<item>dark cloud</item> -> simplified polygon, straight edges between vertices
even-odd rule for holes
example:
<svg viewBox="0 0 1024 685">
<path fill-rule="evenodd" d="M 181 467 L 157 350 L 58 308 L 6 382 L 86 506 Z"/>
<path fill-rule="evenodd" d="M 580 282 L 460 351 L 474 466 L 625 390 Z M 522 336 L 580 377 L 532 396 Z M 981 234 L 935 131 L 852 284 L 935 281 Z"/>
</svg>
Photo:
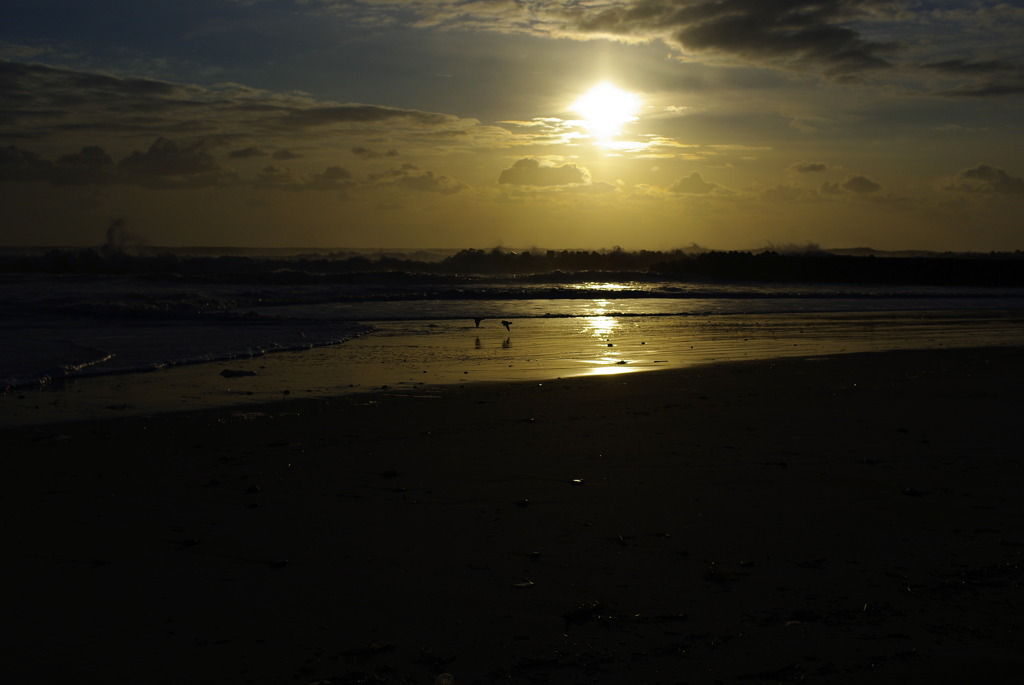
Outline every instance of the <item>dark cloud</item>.
<svg viewBox="0 0 1024 685">
<path fill-rule="evenodd" d="M 99 185 L 113 183 L 142 186 L 153 189 L 168 188 L 193 188 L 228 185 L 239 181 L 235 173 L 220 167 L 209 153 L 205 152 L 201 142 L 182 147 L 167 138 L 158 138 L 145 152 L 136 151 L 116 164 L 105 150 L 97 146 L 85 146 L 79 152 L 61 156 L 55 164 L 41 158 L 38 154 L 11 146 L 0 148 L 0 181 L 47 181 L 54 185 Z"/>
<path fill-rule="evenodd" d="M 636 42 L 660 40 L 686 54 L 714 55 L 726 61 L 824 72 L 840 79 L 849 79 L 852 73 L 889 67 L 888 54 L 900 46 L 892 42 L 874 40 L 863 33 L 874 22 L 887 21 L 898 23 L 917 12 L 927 14 L 924 8 L 907 8 L 897 0 L 624 0 L 586 3 L 579 0 L 553 0 L 549 2 L 466 2 L 462 0 L 406 0 L 401 3 L 370 0 L 320 0 L 348 16 L 350 21 L 372 25 L 393 23 L 467 31 L 492 31 L 574 39 L 613 38 Z"/>
<path fill-rule="evenodd" d="M 292 151 L 287 149 L 282 149 L 274 152 L 272 156 L 274 160 L 282 160 L 282 161 L 298 159 L 302 158 L 304 155 Z"/>
<path fill-rule="evenodd" d="M 268 153 L 264 152 L 259 147 L 251 146 L 242 149 L 230 151 L 228 154 L 229 158 L 242 159 L 267 156 Z"/>
<path fill-rule="evenodd" d="M 705 181 L 699 172 L 694 171 L 689 176 L 678 179 L 668 187 L 669 192 L 681 194 L 707 194 L 719 187 L 717 184 Z"/>
<path fill-rule="evenodd" d="M 206 173 L 217 170 L 217 165 L 212 155 L 204 151 L 201 144 L 181 148 L 174 141 L 160 137 L 144 152 L 136 151 L 118 163 L 121 169 L 131 174 L 162 176 L 167 175 L 190 175 Z"/>
<path fill-rule="evenodd" d="M 338 166 L 330 166 L 321 173 L 314 174 L 306 186 L 308 189 L 325 191 L 336 190 L 344 190 L 356 184 L 351 180 L 352 176 L 350 172 L 343 168 Z"/>
<path fill-rule="evenodd" d="M 253 182 L 254 186 L 265 189 L 283 189 L 296 190 L 302 187 L 302 181 L 296 177 L 290 169 L 268 165 L 260 170 L 256 178 Z"/>
<path fill-rule="evenodd" d="M 257 188 L 296 191 L 312 190 L 345 192 L 359 185 L 350 172 L 339 166 L 331 166 L 319 173 L 299 174 L 286 167 L 270 165 L 263 167 L 254 179 L 243 182 L 235 172 L 220 166 L 207 150 L 208 144 L 201 142 L 182 144 L 160 137 L 146 151 L 135 151 L 116 164 L 109 154 L 97 146 L 86 146 L 77 153 L 62 155 L 55 164 L 35 153 L 12 146 L 0 147 L 0 182 L 48 182 L 54 185 L 97 185 L 114 183 L 139 186 L 151 189 L 188 189 L 245 184 Z M 370 184 L 399 187 L 425 192 L 452 194 L 465 189 L 465 184 L 442 174 L 421 170 L 411 164 L 369 177 Z M 258 148 L 246 148 L 239 157 L 259 156 L 252 152 Z"/>
<path fill-rule="evenodd" d="M 882 189 L 881 185 L 862 175 L 851 175 L 841 182 L 837 183 L 829 182 L 824 182 L 818 191 L 820 195 L 842 196 L 850 194 L 865 195 L 876 193 Z"/>
<path fill-rule="evenodd" d="M 369 123 L 380 123 L 398 120 L 406 120 L 416 123 L 434 126 L 453 123 L 458 120 L 452 116 L 443 114 L 369 105 L 343 105 L 341 106 L 321 106 L 293 110 L 286 115 L 286 124 L 303 126 L 326 126 L 338 124 Z"/>
<path fill-rule="evenodd" d="M 818 192 L 822 195 L 844 195 L 846 192 L 838 183 L 824 182 Z"/>
<path fill-rule="evenodd" d="M 583 184 L 589 182 L 589 172 L 573 163 L 568 163 L 558 166 L 542 166 L 538 160 L 531 158 L 524 158 L 515 162 L 510 168 L 503 170 L 499 176 L 498 183 L 503 184 L 538 186 L 556 186 L 578 184 Z"/>
<path fill-rule="evenodd" d="M 923 68 L 942 72 L 960 74 L 987 74 L 1010 73 L 1020 73 L 1022 67 L 1002 60 L 971 61 L 964 59 L 952 59 L 925 64 Z"/>
<path fill-rule="evenodd" d="M 395 157 L 399 155 L 396 149 L 390 149 L 383 153 L 361 146 L 352 146 L 351 151 L 355 156 L 367 159 L 377 159 L 387 157 Z"/>
<path fill-rule="evenodd" d="M 79 72 L 71 75 L 68 81 L 68 85 L 80 89 L 104 92 L 117 96 L 127 95 L 172 97 L 185 95 L 187 90 L 178 84 L 150 79 L 117 77 L 93 72 Z"/>
<path fill-rule="evenodd" d="M 380 136 L 382 131 L 421 137 L 425 134 L 459 136 L 479 123 L 446 114 L 372 105 L 323 103 L 308 96 L 267 91 L 230 83 L 206 87 L 135 78 L 122 78 L 98 73 L 0 60 L 0 140 L 24 139 L 70 141 L 70 145 L 82 145 L 75 137 L 87 132 L 108 139 L 119 134 L 132 139 L 189 136 L 195 139 L 245 136 L 267 140 L 268 145 L 287 149 L 298 139 L 313 140 L 323 136 L 325 128 L 344 127 L 348 133 Z M 250 147 L 228 153 L 231 158 L 240 159 L 262 155 L 260 147 Z"/>
<path fill-rule="evenodd" d="M 84 131 L 121 132 L 132 133 L 151 130 L 155 136 L 170 130 L 164 111 L 178 111 L 180 103 L 189 101 L 195 94 L 194 89 L 176 84 L 142 78 L 123 78 L 38 64 L 25 64 L 0 60 L 0 102 L 4 102 L 0 119 L 0 136 L 9 136 L 13 131 L 18 137 L 40 139 L 64 132 Z M 163 125 L 159 133 L 154 129 L 158 122 Z M 184 122 L 179 118 L 174 124 L 180 126 Z"/>
<path fill-rule="evenodd" d="M 262 169 L 253 183 L 257 188 L 297 191 L 309 190 L 324 191 L 344 191 L 356 185 L 350 172 L 343 168 L 336 166 L 329 167 L 320 173 L 315 173 L 308 177 L 297 175 L 291 169 L 269 165 Z"/>
<path fill-rule="evenodd" d="M 103 149 L 97 146 L 86 146 L 78 153 L 61 156 L 50 173 L 50 181 L 56 185 L 85 185 L 89 184 L 100 185 L 114 182 L 116 178 L 114 161 Z"/>
<path fill-rule="evenodd" d="M 955 97 L 997 97 L 1024 93 L 1024 66 L 1003 60 L 994 60 L 972 61 L 965 59 L 951 59 L 925 64 L 923 68 L 946 76 L 979 79 L 953 87 L 941 92 L 940 95 Z"/>
<path fill-rule="evenodd" d="M 1010 175 L 1004 170 L 982 164 L 960 171 L 953 180 L 942 187 L 946 190 L 993 195 L 1024 196 L 1024 178 Z"/>
<path fill-rule="evenodd" d="M 868 194 L 880 191 L 882 186 L 862 175 L 855 175 L 849 177 L 842 182 L 841 187 L 846 191 L 857 194 Z"/>
<path fill-rule="evenodd" d="M 707 52 L 738 58 L 743 61 L 777 66 L 819 70 L 835 75 L 839 75 L 891 66 L 883 55 L 895 49 L 895 44 L 871 41 L 849 26 L 852 20 L 865 17 L 873 10 L 891 3 L 880 0 L 635 0 L 595 11 L 576 14 L 576 27 L 583 32 L 641 38 L 660 38 L 686 52 Z"/>
<path fill-rule="evenodd" d="M 152 79 L 118 77 L 92 72 L 79 71 L 34 63 L 28 64 L 0 59 L 0 98 L 7 102 L 26 101 L 56 105 L 72 105 L 81 101 L 81 92 L 93 93 L 92 97 L 100 97 L 110 100 L 127 97 L 179 97 L 186 94 L 187 89 L 181 85 Z"/>
<path fill-rule="evenodd" d="M 164 188 L 193 188 L 225 185 L 237 180 L 237 176 L 232 172 L 220 168 L 212 156 L 205 150 L 202 142 L 180 147 L 174 142 L 165 138 L 158 138 L 145 152 L 137 151 L 122 160 L 118 165 L 118 172 L 123 182 L 155 189 Z"/>
<path fill-rule="evenodd" d="M 1024 94 L 1024 80 L 1018 83 L 1005 83 L 989 82 L 978 84 L 969 84 L 946 90 L 940 93 L 940 95 L 952 97 L 979 97 L 977 98 L 1008 96 Z"/>
<path fill-rule="evenodd" d="M 351 178 L 350 172 L 338 166 L 328 167 L 323 173 L 322 177 L 330 180 L 337 181 Z"/>
<path fill-rule="evenodd" d="M 38 154 L 11 145 L 0 148 L 0 181 L 7 182 L 22 182 L 43 181 L 48 179 L 52 163 L 41 158 Z"/>
<path fill-rule="evenodd" d="M 405 164 L 399 168 L 372 175 L 368 178 L 375 184 L 393 186 L 421 192 L 430 192 L 448 195 L 459 192 L 467 187 L 464 183 L 442 174 L 437 174 L 428 170 L 424 171 L 411 164 Z"/>
<path fill-rule="evenodd" d="M 828 164 L 817 162 L 802 162 L 791 165 L 790 169 L 792 172 L 803 174 L 827 171 L 829 168 Z"/>
<path fill-rule="evenodd" d="M 396 183 L 401 187 L 422 192 L 431 192 L 443 194 L 453 194 L 463 190 L 466 186 L 462 183 L 442 174 L 436 174 L 430 170 L 419 173 L 406 175 Z"/>
</svg>

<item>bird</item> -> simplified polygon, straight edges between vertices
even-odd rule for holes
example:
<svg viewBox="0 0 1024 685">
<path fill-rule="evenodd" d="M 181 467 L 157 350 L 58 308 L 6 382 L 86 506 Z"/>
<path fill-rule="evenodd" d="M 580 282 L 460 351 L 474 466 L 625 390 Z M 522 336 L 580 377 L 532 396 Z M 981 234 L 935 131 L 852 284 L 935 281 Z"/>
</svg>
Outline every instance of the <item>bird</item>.
<svg viewBox="0 0 1024 685">
<path fill-rule="evenodd" d="M 501 323 L 510 333 L 510 326 L 512 323 L 512 321 L 502 320 Z"/>
<path fill-rule="evenodd" d="M 482 318 L 474 318 L 475 326 L 475 327 L 479 327 L 481 322 L 485 319 Z"/>
</svg>

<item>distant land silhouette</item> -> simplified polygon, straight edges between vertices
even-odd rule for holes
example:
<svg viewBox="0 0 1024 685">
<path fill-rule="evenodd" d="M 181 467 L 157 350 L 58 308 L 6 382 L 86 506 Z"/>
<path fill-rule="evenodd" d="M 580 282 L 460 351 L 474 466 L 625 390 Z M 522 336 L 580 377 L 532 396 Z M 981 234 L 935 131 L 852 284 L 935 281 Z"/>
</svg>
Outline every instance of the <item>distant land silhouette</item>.
<svg viewBox="0 0 1024 685">
<path fill-rule="evenodd" d="M 201 280 L 207 279 L 289 283 L 305 283 L 421 280 L 428 274 L 433 281 L 467 282 L 479 277 L 507 277 L 522 281 L 571 282 L 609 280 L 704 282 L 849 283 L 1024 287 L 1024 251 L 983 253 L 883 252 L 869 249 L 825 250 L 814 247 L 787 250 L 719 251 L 694 247 L 667 251 L 585 250 L 511 250 L 503 248 L 484 249 L 399 251 L 343 250 L 320 253 L 314 250 L 243 248 L 163 248 L 148 246 L 107 245 L 93 248 L 6 248 L 0 251 L 0 272 L 15 273 L 165 274 Z"/>
</svg>

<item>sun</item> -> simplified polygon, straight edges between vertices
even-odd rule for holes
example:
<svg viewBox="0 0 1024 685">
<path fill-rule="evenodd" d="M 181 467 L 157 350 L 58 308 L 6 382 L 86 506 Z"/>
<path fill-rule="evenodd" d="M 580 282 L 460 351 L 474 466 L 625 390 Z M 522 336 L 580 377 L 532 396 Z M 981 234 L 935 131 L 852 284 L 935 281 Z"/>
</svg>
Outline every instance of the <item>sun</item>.
<svg viewBox="0 0 1024 685">
<path fill-rule="evenodd" d="M 571 109 L 583 117 L 583 125 L 598 142 L 607 141 L 619 133 L 624 125 L 636 119 L 636 114 L 640 107 L 640 99 L 634 94 L 627 92 L 608 82 L 603 82 L 594 86 L 571 105 Z"/>
</svg>

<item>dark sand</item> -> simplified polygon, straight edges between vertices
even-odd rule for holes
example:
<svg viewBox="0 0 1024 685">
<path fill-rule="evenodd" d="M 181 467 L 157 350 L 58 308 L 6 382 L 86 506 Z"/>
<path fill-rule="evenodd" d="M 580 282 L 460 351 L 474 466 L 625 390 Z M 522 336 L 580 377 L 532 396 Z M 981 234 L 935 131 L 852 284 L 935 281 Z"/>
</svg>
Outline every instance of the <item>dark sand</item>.
<svg viewBox="0 0 1024 685">
<path fill-rule="evenodd" d="M 1024 478 L 1020 427 L 1024 350 L 1005 349 L 899 352 L 715 365 L 684 370 L 509 385 L 472 385 L 407 394 L 372 394 L 247 408 L 4 430 L 6 548 L 5 681 L 15 683 L 430 683 L 444 671 L 458 683 L 967 683 L 1018 682 L 1024 663 Z"/>
</svg>

